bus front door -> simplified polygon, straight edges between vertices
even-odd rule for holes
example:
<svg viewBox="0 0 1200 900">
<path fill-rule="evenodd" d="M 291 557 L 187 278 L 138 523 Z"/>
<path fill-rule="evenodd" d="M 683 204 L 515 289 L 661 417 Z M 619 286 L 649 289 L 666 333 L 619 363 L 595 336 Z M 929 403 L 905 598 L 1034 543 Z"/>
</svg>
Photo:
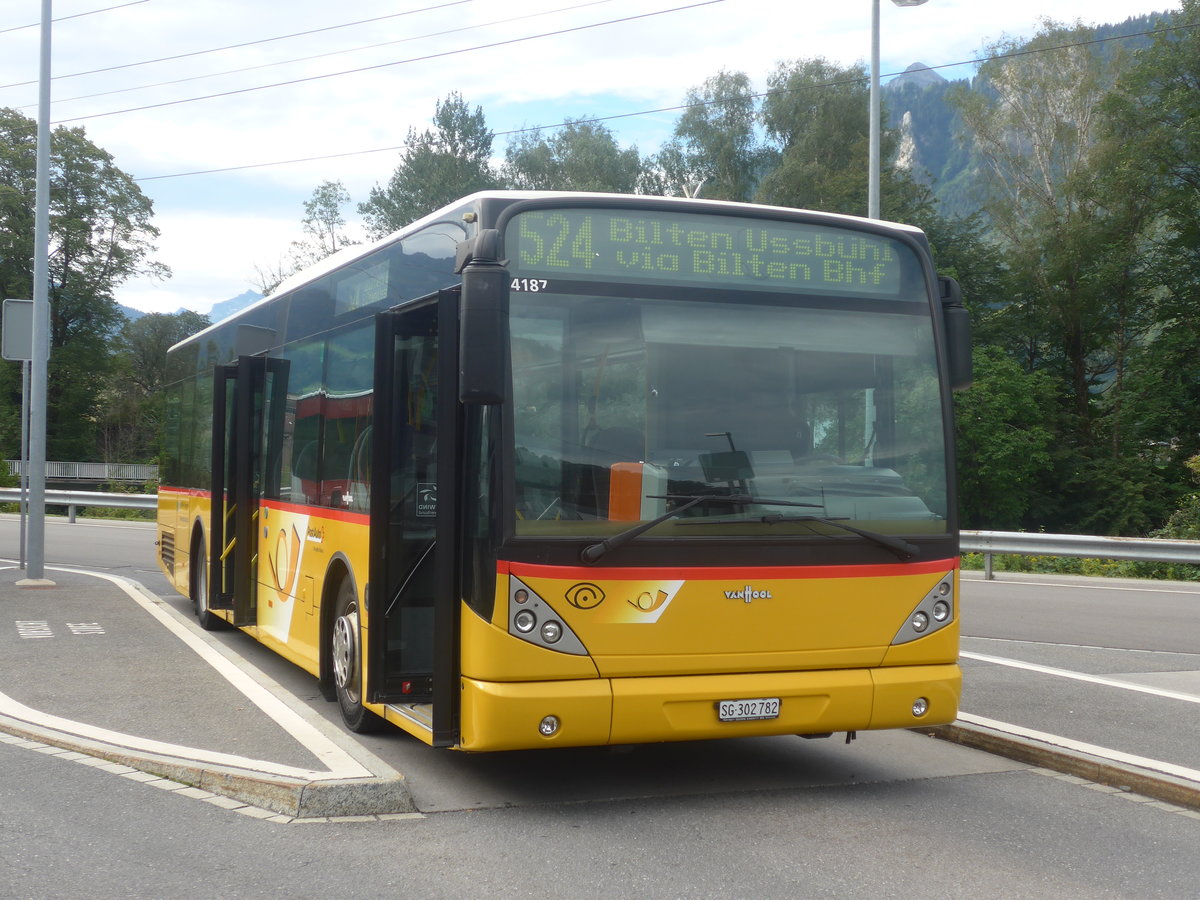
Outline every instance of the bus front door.
<svg viewBox="0 0 1200 900">
<path fill-rule="evenodd" d="M 457 342 L 452 339 L 457 292 L 447 292 L 382 314 L 377 321 L 371 531 L 367 698 L 386 704 L 437 747 L 457 742 L 457 597 L 454 586 L 457 502 L 455 470 L 458 421 L 457 391 L 453 389 L 457 375 Z"/>
</svg>

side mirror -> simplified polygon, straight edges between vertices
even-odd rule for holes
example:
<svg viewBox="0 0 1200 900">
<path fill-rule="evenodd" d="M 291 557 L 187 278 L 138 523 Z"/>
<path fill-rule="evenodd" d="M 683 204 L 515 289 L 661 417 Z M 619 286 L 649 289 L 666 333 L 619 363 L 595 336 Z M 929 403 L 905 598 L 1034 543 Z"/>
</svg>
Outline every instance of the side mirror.
<svg viewBox="0 0 1200 900">
<path fill-rule="evenodd" d="M 971 386 L 973 374 L 969 313 L 963 305 L 961 289 L 956 280 L 946 276 L 938 276 L 943 322 L 943 333 L 945 337 L 945 349 L 951 387 L 955 390 L 962 390 Z"/>
<path fill-rule="evenodd" d="M 473 238 L 461 243 L 457 250 L 456 269 L 462 276 L 459 318 L 459 399 L 464 404 L 500 404 L 506 401 L 508 348 L 509 275 L 503 261 L 498 258 L 499 232 L 486 228 Z"/>
</svg>

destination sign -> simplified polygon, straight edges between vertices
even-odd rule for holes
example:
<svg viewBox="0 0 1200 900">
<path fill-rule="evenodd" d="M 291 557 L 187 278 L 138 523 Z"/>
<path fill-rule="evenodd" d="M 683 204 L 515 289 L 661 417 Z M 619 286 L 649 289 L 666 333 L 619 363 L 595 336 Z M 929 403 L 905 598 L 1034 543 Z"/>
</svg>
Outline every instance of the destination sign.
<svg viewBox="0 0 1200 900">
<path fill-rule="evenodd" d="M 505 246 L 515 284 L 551 284 L 555 278 L 681 283 L 820 293 L 900 296 L 907 280 L 909 299 L 924 300 L 923 294 L 913 295 L 912 283 L 920 284 L 915 254 L 904 245 L 885 236 L 848 229 L 762 219 L 689 213 L 577 209 L 551 209 L 522 212 L 506 227 Z"/>
</svg>

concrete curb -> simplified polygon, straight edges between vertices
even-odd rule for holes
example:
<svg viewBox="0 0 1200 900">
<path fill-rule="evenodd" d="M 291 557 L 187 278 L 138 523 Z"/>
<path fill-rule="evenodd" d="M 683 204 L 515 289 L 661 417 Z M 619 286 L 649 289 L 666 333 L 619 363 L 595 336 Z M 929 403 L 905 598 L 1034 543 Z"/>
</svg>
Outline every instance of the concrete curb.
<svg viewBox="0 0 1200 900">
<path fill-rule="evenodd" d="M 14 736 L 109 761 L 295 818 L 311 818 L 353 815 L 376 815 L 417 812 L 403 775 L 348 779 L 304 779 L 204 763 L 182 758 L 148 753 L 43 727 L 0 714 L 0 731 Z"/>
<path fill-rule="evenodd" d="M 52 570 L 99 579 L 117 587 L 195 650 L 197 643 L 203 646 L 203 652 L 234 668 L 306 726 L 357 764 L 353 769 L 370 774 L 350 776 L 316 770 L 293 769 L 299 776 L 254 768 L 254 759 L 245 759 L 246 765 L 233 765 L 182 755 L 186 747 L 170 752 L 120 743 L 123 734 L 111 733 L 112 741 L 99 737 L 82 723 L 32 721 L 21 716 L 18 708 L 0 712 L 0 732 L 121 765 L 283 815 L 301 819 L 363 815 L 403 814 L 417 811 L 403 775 L 357 743 L 344 737 L 339 731 L 294 698 L 276 682 L 216 640 L 137 581 L 126 577 L 71 567 L 47 567 Z M 71 731 L 74 724 L 80 725 L 80 734 Z"/>
<path fill-rule="evenodd" d="M 1065 749 L 1051 744 L 986 726 L 960 722 L 913 730 L 941 739 L 1109 786 L 1200 811 L 1200 784 L 1150 769 L 1110 760 L 1083 752 Z"/>
</svg>

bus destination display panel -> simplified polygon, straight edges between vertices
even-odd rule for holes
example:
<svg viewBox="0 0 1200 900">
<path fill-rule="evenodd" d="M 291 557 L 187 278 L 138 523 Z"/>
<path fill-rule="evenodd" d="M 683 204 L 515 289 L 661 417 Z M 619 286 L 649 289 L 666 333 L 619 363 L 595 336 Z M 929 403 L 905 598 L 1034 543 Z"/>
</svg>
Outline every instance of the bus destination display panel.
<svg viewBox="0 0 1200 900">
<path fill-rule="evenodd" d="M 645 281 L 774 290 L 818 294 L 848 294 L 920 301 L 925 299 L 920 269 L 913 251 L 896 240 L 869 232 L 776 220 L 656 211 L 652 214 L 612 209 L 552 209 L 521 212 L 506 227 L 505 246 L 516 290 L 553 290 L 553 279 Z"/>
</svg>

